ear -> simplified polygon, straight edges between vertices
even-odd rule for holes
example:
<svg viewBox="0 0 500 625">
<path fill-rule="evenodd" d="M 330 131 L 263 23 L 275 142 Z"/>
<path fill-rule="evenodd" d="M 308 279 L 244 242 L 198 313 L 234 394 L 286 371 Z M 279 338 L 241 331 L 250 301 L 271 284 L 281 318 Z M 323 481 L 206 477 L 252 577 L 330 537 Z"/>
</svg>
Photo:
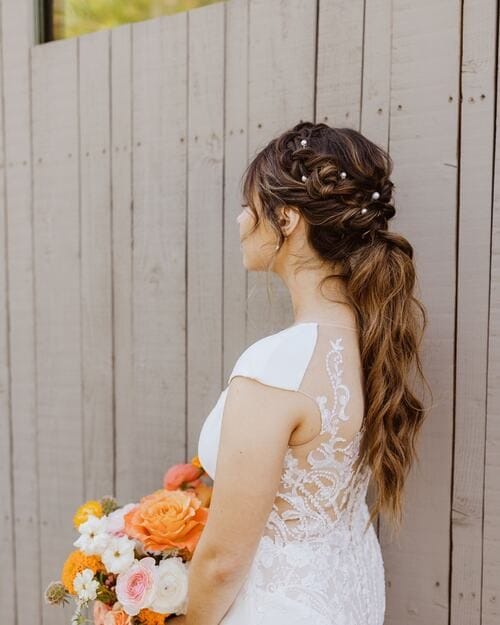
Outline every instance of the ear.
<svg viewBox="0 0 500 625">
<path fill-rule="evenodd" d="M 278 220 L 281 227 L 283 233 L 285 237 L 288 237 L 295 229 L 297 227 L 300 220 L 301 216 L 299 212 L 294 206 L 284 205 L 279 208 L 278 216 Z"/>
</svg>

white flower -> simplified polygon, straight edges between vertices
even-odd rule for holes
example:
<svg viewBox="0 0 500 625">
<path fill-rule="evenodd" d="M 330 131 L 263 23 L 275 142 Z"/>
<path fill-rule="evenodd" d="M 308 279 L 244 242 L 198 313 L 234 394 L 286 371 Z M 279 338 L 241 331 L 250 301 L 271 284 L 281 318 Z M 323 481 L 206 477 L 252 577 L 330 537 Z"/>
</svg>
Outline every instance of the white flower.
<svg viewBox="0 0 500 625">
<path fill-rule="evenodd" d="M 73 583 L 74 589 L 80 600 L 85 602 L 96 598 L 97 594 L 97 589 L 99 586 L 99 582 L 93 579 L 94 577 L 94 572 L 90 569 L 87 568 L 77 574 L 74 579 Z"/>
<path fill-rule="evenodd" d="M 180 557 L 171 557 L 159 562 L 156 583 L 156 593 L 150 609 L 161 614 L 172 613 L 181 614 L 185 613 L 187 600 L 188 588 L 188 570 L 186 565 Z"/>
<path fill-rule="evenodd" d="M 103 552 L 101 558 L 108 572 L 119 574 L 125 571 L 134 563 L 135 557 L 134 551 L 135 541 L 125 536 L 112 536 L 106 548 Z"/>
<path fill-rule="evenodd" d="M 87 555 L 101 555 L 109 541 L 110 537 L 106 530 L 107 518 L 103 517 L 99 518 L 94 515 L 89 515 L 88 519 L 77 528 L 81 535 L 73 544 Z"/>
<path fill-rule="evenodd" d="M 136 503 L 130 503 L 110 513 L 107 518 L 107 530 L 109 534 L 113 534 L 119 536 L 124 534 L 124 515 L 139 505 Z"/>
</svg>

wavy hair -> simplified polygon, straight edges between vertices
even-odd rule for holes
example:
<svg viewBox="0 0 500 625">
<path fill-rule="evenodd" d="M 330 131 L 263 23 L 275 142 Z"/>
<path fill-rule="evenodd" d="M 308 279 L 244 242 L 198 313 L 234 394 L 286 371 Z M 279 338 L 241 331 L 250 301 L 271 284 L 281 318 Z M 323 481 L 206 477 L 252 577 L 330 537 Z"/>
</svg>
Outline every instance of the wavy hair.
<svg viewBox="0 0 500 625">
<path fill-rule="evenodd" d="M 386 151 L 352 128 L 334 128 L 322 123 L 301 122 L 268 143 L 250 162 L 243 175 L 243 198 L 255 217 L 253 231 L 258 227 L 260 216 L 252 201 L 253 193 L 258 194 L 263 217 L 276 232 L 280 246 L 284 239 L 278 220 L 277 208 L 284 205 L 295 206 L 305 220 L 308 241 L 319 257 L 334 269 L 340 268 L 340 273 L 332 273 L 321 281 L 320 288 L 329 277 L 344 277 L 348 303 L 356 314 L 366 395 L 365 430 L 360 449 L 362 457 L 370 466 L 377 493 L 370 515 L 371 521 L 382 511 L 398 529 L 402 522 L 404 485 L 414 459 L 418 459 L 416 442 L 427 411 L 409 385 L 411 371 L 432 392 L 423 372 L 419 349 L 428 320 L 426 309 L 415 295 L 416 277 L 412 246 L 403 235 L 388 230 L 388 220 L 396 214 L 391 196 L 394 185 L 390 178 L 393 167 L 392 159 Z M 380 197 L 371 197 L 376 190 Z"/>
</svg>

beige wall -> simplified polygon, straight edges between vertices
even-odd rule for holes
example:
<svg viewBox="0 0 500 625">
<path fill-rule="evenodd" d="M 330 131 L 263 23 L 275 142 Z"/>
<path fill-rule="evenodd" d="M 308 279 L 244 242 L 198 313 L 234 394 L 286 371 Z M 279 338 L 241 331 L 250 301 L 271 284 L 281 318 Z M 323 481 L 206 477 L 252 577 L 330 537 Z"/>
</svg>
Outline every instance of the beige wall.
<svg viewBox="0 0 500 625">
<path fill-rule="evenodd" d="M 241 264 L 235 217 L 240 210 L 239 179 L 249 159 L 270 137 L 302 119 L 355 127 L 391 151 L 395 164 L 397 217 L 390 223 L 414 244 L 422 298 L 431 316 L 423 353 L 426 371 L 434 390 L 435 406 L 422 432 L 419 466 L 411 473 L 405 527 L 397 540 L 381 522 L 379 530 L 387 571 L 387 625 L 493 625 L 500 620 L 500 243 L 499 184 L 495 185 L 497 26 L 496 3 L 490 0 L 472 2 L 380 0 L 231 0 L 196 10 L 63 41 L 33 46 L 33 0 L 1 0 L 1 63 L 0 290 L 0 608 L 5 625 L 64 625 L 70 613 L 42 605 L 41 595 L 48 582 L 59 577 L 60 566 L 75 537 L 71 524 L 73 510 L 85 499 L 115 492 L 123 503 L 159 486 L 165 467 L 195 455 L 199 431 L 240 351 L 255 339 L 290 323 L 292 315 L 283 286 L 273 280 L 273 307 L 269 308 L 264 275 L 246 274 Z"/>
</svg>

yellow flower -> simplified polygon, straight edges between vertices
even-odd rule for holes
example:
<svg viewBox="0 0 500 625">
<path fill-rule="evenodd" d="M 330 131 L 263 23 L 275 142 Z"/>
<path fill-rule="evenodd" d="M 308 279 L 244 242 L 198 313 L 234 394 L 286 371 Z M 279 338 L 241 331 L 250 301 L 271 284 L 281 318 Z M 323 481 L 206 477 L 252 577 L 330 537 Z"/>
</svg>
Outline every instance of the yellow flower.
<svg viewBox="0 0 500 625">
<path fill-rule="evenodd" d="M 97 517 L 103 517 L 103 510 L 102 505 L 99 501 L 95 500 L 89 500 L 80 506 L 77 510 L 74 516 L 73 521 L 74 526 L 78 529 L 79 525 L 80 525 L 88 520 L 89 515 L 93 515 Z"/>
<path fill-rule="evenodd" d="M 158 613 L 146 608 L 141 610 L 137 616 L 138 621 L 142 625 L 164 625 L 167 614 L 162 614 Z"/>
<path fill-rule="evenodd" d="M 202 467 L 198 454 L 191 459 L 191 464 L 192 464 L 197 467 L 203 469 L 203 465 Z"/>
<path fill-rule="evenodd" d="M 87 555 L 79 550 L 71 552 L 65 562 L 61 574 L 61 581 L 69 593 L 74 595 L 76 593 L 74 589 L 73 582 L 77 574 L 88 568 L 92 570 L 95 573 L 106 570 L 99 556 L 93 555 Z"/>
</svg>

